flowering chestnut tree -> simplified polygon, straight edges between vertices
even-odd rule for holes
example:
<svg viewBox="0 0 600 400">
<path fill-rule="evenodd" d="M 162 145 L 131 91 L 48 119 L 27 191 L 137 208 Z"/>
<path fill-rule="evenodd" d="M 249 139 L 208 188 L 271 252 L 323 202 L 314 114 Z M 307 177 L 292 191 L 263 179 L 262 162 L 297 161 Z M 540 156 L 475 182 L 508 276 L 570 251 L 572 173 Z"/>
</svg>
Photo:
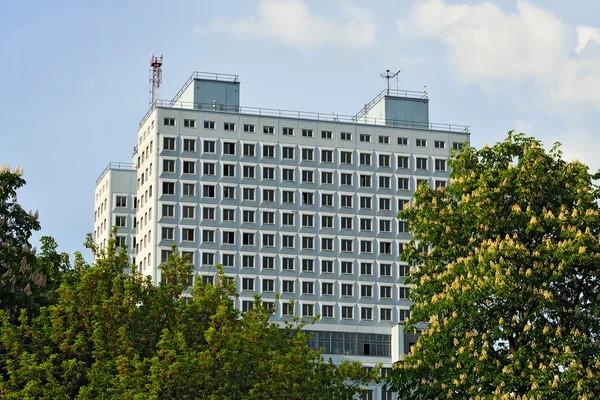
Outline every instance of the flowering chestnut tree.
<svg viewBox="0 0 600 400">
<path fill-rule="evenodd" d="M 484 149 L 465 148 L 451 158 L 451 183 L 447 188 L 435 190 L 422 184 L 417 191 L 413 205 L 401 213 L 400 218 L 407 220 L 414 238 L 401 257 L 412 266 L 409 281 L 412 285 L 412 315 L 406 323 L 407 330 L 415 330 L 424 321 L 426 327 L 406 358 L 388 376 L 388 385 L 404 399 L 513 399 L 591 399 L 600 397 L 600 212 L 598 204 L 599 191 L 594 182 L 600 175 L 590 174 L 587 166 L 577 161 L 565 162 L 557 144 L 547 153 L 541 143 L 533 138 L 510 132 L 505 141 Z"/>
</svg>

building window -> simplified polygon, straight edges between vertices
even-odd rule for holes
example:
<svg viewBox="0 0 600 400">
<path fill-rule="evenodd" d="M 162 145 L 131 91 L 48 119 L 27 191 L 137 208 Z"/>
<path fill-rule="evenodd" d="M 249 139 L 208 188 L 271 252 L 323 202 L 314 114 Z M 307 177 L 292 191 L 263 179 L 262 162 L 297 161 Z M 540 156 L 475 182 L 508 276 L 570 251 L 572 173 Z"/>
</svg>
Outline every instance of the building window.
<svg viewBox="0 0 600 400">
<path fill-rule="evenodd" d="M 303 214 L 302 217 L 302 226 L 305 227 L 313 227 L 314 225 L 314 215 L 308 214 Z"/>
<path fill-rule="evenodd" d="M 263 269 L 274 269 L 275 267 L 275 257 L 263 257 Z"/>
<path fill-rule="evenodd" d="M 391 232 L 391 220 L 385 219 L 381 219 L 379 224 L 380 226 L 379 228 L 380 232 Z"/>
<path fill-rule="evenodd" d="M 223 188 L 223 199 L 234 200 L 235 198 L 235 187 L 232 187 L 226 186 L 224 187 Z"/>
<path fill-rule="evenodd" d="M 342 306 L 341 309 L 342 315 L 342 319 L 353 319 L 353 307 L 347 306 Z"/>
<path fill-rule="evenodd" d="M 183 230 L 182 228 L 182 240 L 185 241 L 190 241 L 190 242 L 194 241 L 194 229 L 188 229 L 184 228 Z"/>
<path fill-rule="evenodd" d="M 353 284 L 342 284 L 341 286 L 341 290 L 342 296 L 353 296 Z"/>
<path fill-rule="evenodd" d="M 352 164 L 352 152 L 345 151 L 341 151 L 340 154 L 340 162 L 344 164 Z"/>
<path fill-rule="evenodd" d="M 361 253 L 370 253 L 374 252 L 372 250 L 373 243 L 372 240 L 361 240 Z"/>
<path fill-rule="evenodd" d="M 255 221 L 255 211 L 248 210 L 244 210 L 243 213 L 243 222 L 246 223 L 254 223 Z"/>
<path fill-rule="evenodd" d="M 184 151 L 193 152 L 195 152 L 195 146 L 196 142 L 195 139 L 184 139 L 183 143 L 184 145 Z"/>
<path fill-rule="evenodd" d="M 341 173 L 341 185 L 352 185 L 352 174 L 346 173 Z"/>
<path fill-rule="evenodd" d="M 353 262 L 343 261 L 341 263 L 341 273 L 344 274 L 352 274 L 353 272 Z"/>
<path fill-rule="evenodd" d="M 255 155 L 255 145 L 253 144 L 244 144 L 243 147 L 243 155 L 246 157 L 254 157 Z"/>
<path fill-rule="evenodd" d="M 326 251 L 333 251 L 333 239 L 329 238 L 322 238 L 321 246 L 321 250 Z"/>
<path fill-rule="evenodd" d="M 272 279 L 263 279 L 262 284 L 262 288 L 263 292 L 274 292 L 274 280 Z"/>
<path fill-rule="evenodd" d="M 321 184 L 333 184 L 333 174 L 332 172 L 328 172 L 322 171 L 321 174 Z"/>
<path fill-rule="evenodd" d="M 399 299 L 409 299 L 410 293 L 410 288 L 399 287 Z"/>
<path fill-rule="evenodd" d="M 268 202 L 274 202 L 274 198 L 275 192 L 273 189 L 263 189 L 263 201 Z"/>
<path fill-rule="evenodd" d="M 314 249 L 314 238 L 312 237 L 303 237 L 302 240 L 302 249 L 305 250 L 310 250 Z"/>
<path fill-rule="evenodd" d="M 184 127 L 191 128 L 196 128 L 196 120 L 190 119 L 184 119 Z"/>
<path fill-rule="evenodd" d="M 175 138 L 164 137 L 163 140 L 163 149 L 166 150 L 175 150 Z"/>
<path fill-rule="evenodd" d="M 453 142 L 453 146 L 452 144 L 453 149 L 457 150 L 461 150 L 463 146 L 463 144 L 459 142 Z"/>
<path fill-rule="evenodd" d="M 446 148 L 446 144 L 445 141 L 435 140 L 434 142 L 434 146 L 435 148 L 444 149 Z"/>
<path fill-rule="evenodd" d="M 435 170 L 438 171 L 446 171 L 446 160 L 442 159 L 436 159 L 435 162 Z"/>
<path fill-rule="evenodd" d="M 360 208 L 366 210 L 371 209 L 372 207 L 372 198 L 368 196 L 361 196 L 360 199 Z"/>
<path fill-rule="evenodd" d="M 391 321 L 391 311 L 393 311 L 389 308 L 380 308 L 380 320 L 385 321 Z"/>
<path fill-rule="evenodd" d="M 164 126 L 175 126 L 175 118 L 167 117 L 165 117 L 164 120 Z"/>
<path fill-rule="evenodd" d="M 224 122 L 224 130 L 227 131 L 235 131 L 235 128 L 236 124 L 231 122 Z"/>
<path fill-rule="evenodd" d="M 204 207 L 203 210 L 203 220 L 215 220 L 215 208 L 211 207 Z"/>
<path fill-rule="evenodd" d="M 350 195 L 341 195 L 341 207 L 347 207 L 351 208 L 352 206 L 352 196 Z"/>
<path fill-rule="evenodd" d="M 243 200 L 250 201 L 254 201 L 255 199 L 255 189 L 253 188 L 243 188 Z"/>
<path fill-rule="evenodd" d="M 371 164 L 371 154 L 367 153 L 360 153 L 360 165 L 366 166 L 370 166 Z"/>
<path fill-rule="evenodd" d="M 215 231 L 213 230 L 204 229 L 203 231 L 202 229 L 202 239 L 203 243 L 214 243 L 214 241 Z"/>
<path fill-rule="evenodd" d="M 272 167 L 263 167 L 263 179 L 268 180 L 274 180 L 274 168 Z"/>
<path fill-rule="evenodd" d="M 302 262 L 302 271 L 305 272 L 313 272 L 314 270 L 314 260 L 312 259 L 303 259 Z"/>
<path fill-rule="evenodd" d="M 282 270 L 293 271 L 294 269 L 294 259 L 292 258 L 286 257 L 282 259 Z"/>
<path fill-rule="evenodd" d="M 243 127 L 244 132 L 251 133 L 255 133 L 255 125 L 249 124 L 244 124 Z"/>
<path fill-rule="evenodd" d="M 292 304 L 283 302 L 282 305 L 282 315 L 285 316 L 293 316 L 294 314 L 293 306 Z"/>
<path fill-rule="evenodd" d="M 282 148 L 283 152 L 282 158 L 285 159 L 293 160 L 294 158 L 294 147 L 287 147 L 287 146 Z"/>
<path fill-rule="evenodd" d="M 312 138 L 313 136 L 313 130 L 311 129 L 302 129 L 302 136 L 304 137 L 308 137 Z"/>
<path fill-rule="evenodd" d="M 183 173 L 188 174 L 195 174 L 195 161 L 184 161 L 183 164 Z"/>
<path fill-rule="evenodd" d="M 263 236 L 263 243 L 262 243 L 264 247 L 274 247 L 274 235 L 272 234 L 268 234 L 264 233 Z"/>
<path fill-rule="evenodd" d="M 321 228 L 333 228 L 333 216 L 327 216 L 323 215 L 321 219 Z"/>
<path fill-rule="evenodd" d="M 373 309 L 370 307 L 362 307 L 361 310 L 361 320 L 372 320 L 372 313 Z"/>
<path fill-rule="evenodd" d="M 174 215 L 174 205 L 163 204 L 162 207 L 162 216 L 165 217 L 173 217 Z"/>
<path fill-rule="evenodd" d="M 447 184 L 447 182 L 445 181 L 436 180 L 435 183 L 435 187 L 436 189 L 445 188 Z"/>
<path fill-rule="evenodd" d="M 285 248 L 293 248 L 294 246 L 294 236 L 290 235 L 283 235 L 282 240 L 282 247 Z"/>
<path fill-rule="evenodd" d="M 183 196 L 195 196 L 195 184 L 191 184 L 185 183 L 183 185 Z"/>
<path fill-rule="evenodd" d="M 324 162 L 330 163 L 333 162 L 333 151 L 331 150 L 322 150 L 321 153 L 321 161 Z"/>
<path fill-rule="evenodd" d="M 391 276 L 391 264 L 380 264 L 380 276 Z"/>
<path fill-rule="evenodd" d="M 409 317 L 410 319 L 410 311 L 408 310 L 399 310 L 399 322 L 405 322 Z"/>
<path fill-rule="evenodd" d="M 175 193 L 175 183 L 173 182 L 163 182 L 163 194 L 166 195 L 174 195 Z"/>
<path fill-rule="evenodd" d="M 185 218 L 194 218 L 195 216 L 195 206 L 183 206 L 182 209 L 182 217 Z"/>
<path fill-rule="evenodd" d="M 341 242 L 341 251 L 344 252 L 352 252 L 353 250 L 353 245 L 352 247 L 353 241 L 354 240 L 348 239 L 342 239 Z"/>
<path fill-rule="evenodd" d="M 371 135 L 367 134 L 360 134 L 359 137 L 360 142 L 371 142 Z"/>
<path fill-rule="evenodd" d="M 116 196 L 116 207 L 127 207 L 127 197 L 125 196 Z"/>
<path fill-rule="evenodd" d="M 391 299 L 391 286 L 380 286 L 380 297 L 383 298 L 387 299 Z"/>
<path fill-rule="evenodd" d="M 215 186 L 213 185 L 205 185 L 207 184 L 203 185 L 203 198 L 215 198 Z"/>
<path fill-rule="evenodd" d="M 215 121 L 209 121 L 205 120 L 204 123 L 204 128 L 207 129 L 212 129 L 212 130 L 216 129 L 216 125 Z"/>
<path fill-rule="evenodd" d="M 302 307 L 302 316 L 305 317 L 313 317 L 314 315 L 314 305 L 312 304 L 303 304 Z"/>
<path fill-rule="evenodd" d="M 388 155 L 379 155 L 379 167 L 381 168 L 385 168 L 390 167 L 390 161 L 391 157 Z"/>
<path fill-rule="evenodd" d="M 255 177 L 255 167 L 253 166 L 244 166 L 243 169 L 243 177 L 245 178 L 254 179 Z"/>
<path fill-rule="evenodd" d="M 163 159 L 163 172 L 169 173 L 170 172 L 175 172 L 175 160 Z"/>
<path fill-rule="evenodd" d="M 252 233 L 244 232 L 242 235 L 242 245 L 247 246 L 254 246 L 254 233 Z"/>
<path fill-rule="evenodd" d="M 263 224 L 274 224 L 274 212 L 265 211 L 264 213 L 263 211 Z"/>
<path fill-rule="evenodd" d="M 333 306 L 331 305 L 322 305 L 321 308 L 321 314 L 323 318 L 332 318 L 334 317 L 333 312 Z"/>
<path fill-rule="evenodd" d="M 398 177 L 397 182 L 398 180 L 398 190 L 410 190 L 409 179 L 410 178 L 406 178 Z"/>
<path fill-rule="evenodd" d="M 331 260 L 321 260 L 321 273 L 333 273 L 333 261 Z"/>
<path fill-rule="evenodd" d="M 361 275 L 372 275 L 372 263 L 362 262 L 361 263 Z"/>
<path fill-rule="evenodd" d="M 283 181 L 287 181 L 292 182 L 294 181 L 294 175 L 295 169 L 283 168 L 282 172 L 283 176 L 282 177 Z"/>
<path fill-rule="evenodd" d="M 380 135 L 379 138 L 379 143 L 382 144 L 390 144 L 390 137 L 388 136 L 384 136 Z"/>
<path fill-rule="evenodd" d="M 351 141 L 352 139 L 352 134 L 347 132 L 341 132 L 341 140 L 347 141 Z"/>
<path fill-rule="evenodd" d="M 427 170 L 427 158 L 416 157 L 416 168 L 419 170 Z"/>
<path fill-rule="evenodd" d="M 416 139 L 416 146 L 419 147 L 427 147 L 427 140 L 425 139 Z"/>
<path fill-rule="evenodd" d="M 310 294 L 310 295 L 314 294 L 314 282 L 302 282 L 302 294 Z"/>
<path fill-rule="evenodd" d="M 223 143 L 223 154 L 228 155 L 235 155 L 235 143 L 228 142 L 224 142 L 226 143 Z"/>
<path fill-rule="evenodd" d="M 324 139 L 332 139 L 332 131 L 322 130 L 321 133 L 321 137 Z"/>
<path fill-rule="evenodd" d="M 391 200 L 388 198 L 380 198 L 379 201 L 379 209 L 382 210 L 391 210 Z"/>
<path fill-rule="evenodd" d="M 295 225 L 295 221 L 294 214 L 290 213 L 283 213 L 282 216 L 282 225 L 287 226 L 293 226 Z"/>
<path fill-rule="evenodd" d="M 302 149 L 302 160 L 305 161 L 313 161 L 314 155 L 314 150 L 312 149 Z"/>
<path fill-rule="evenodd" d="M 263 148 L 263 157 L 268 158 L 274 158 L 275 146 L 269 145 L 264 145 Z"/>
<path fill-rule="evenodd" d="M 207 153 L 215 153 L 215 141 L 204 141 L 204 152 Z"/>
<path fill-rule="evenodd" d="M 352 217 L 341 217 L 341 225 L 342 229 L 346 229 L 351 230 L 352 228 Z"/>
<path fill-rule="evenodd" d="M 272 126 L 263 126 L 263 133 L 266 134 L 274 134 L 274 127 Z"/>
<path fill-rule="evenodd" d="M 388 176 L 380 176 L 379 179 L 379 188 L 382 189 L 390 189 L 390 177 Z"/>
<path fill-rule="evenodd" d="M 254 285 L 255 279 L 253 278 L 243 278 L 242 281 L 242 290 L 249 291 L 254 291 Z"/>
<path fill-rule="evenodd" d="M 282 283 L 282 292 L 285 293 L 294 293 L 294 287 L 295 281 L 291 280 L 283 280 Z"/>
<path fill-rule="evenodd" d="M 162 229 L 162 234 L 161 236 L 162 240 L 173 240 L 174 236 L 174 228 L 170 228 L 164 227 Z"/>
<path fill-rule="evenodd" d="M 369 218 L 361 218 L 360 222 L 361 226 L 360 224 L 361 231 L 371 232 L 372 230 L 372 220 Z"/>
<path fill-rule="evenodd" d="M 288 127 L 283 127 L 283 132 L 282 130 L 283 135 L 289 136 L 293 136 L 294 134 L 294 128 Z"/>
<path fill-rule="evenodd" d="M 215 163 L 211 163 L 205 162 L 203 165 L 203 175 L 206 175 L 215 176 Z"/>
<path fill-rule="evenodd" d="M 116 241 L 115 246 L 118 247 L 125 247 L 126 245 L 126 237 L 124 236 L 116 236 Z"/>
<path fill-rule="evenodd" d="M 233 267 L 234 265 L 234 255 L 232 254 L 223 254 L 222 257 L 222 265 L 225 267 Z"/>
<path fill-rule="evenodd" d="M 302 201 L 304 205 L 313 205 L 314 203 L 314 193 L 307 192 L 303 192 L 302 195 Z"/>
<path fill-rule="evenodd" d="M 363 187 L 371 187 L 371 176 L 369 175 L 360 175 L 360 186 Z"/>
<path fill-rule="evenodd" d="M 312 171 L 308 171 L 304 170 L 303 172 L 302 170 L 302 182 L 305 183 L 313 183 L 314 181 L 314 172 Z"/>
<path fill-rule="evenodd" d="M 333 295 L 333 283 L 327 282 L 322 282 L 321 293 L 323 295 Z"/>
<path fill-rule="evenodd" d="M 224 245 L 225 244 L 231 244 L 231 245 L 235 244 L 235 232 L 225 231 L 223 231 L 222 236 Z"/>
<path fill-rule="evenodd" d="M 380 254 L 389 255 L 391 254 L 391 250 L 392 246 L 391 242 L 381 242 L 379 243 L 380 247 Z"/>
<path fill-rule="evenodd" d="M 294 198 L 295 191 L 288 191 L 284 190 L 282 193 L 283 197 L 283 203 L 289 204 L 293 204 L 295 203 Z"/>
</svg>

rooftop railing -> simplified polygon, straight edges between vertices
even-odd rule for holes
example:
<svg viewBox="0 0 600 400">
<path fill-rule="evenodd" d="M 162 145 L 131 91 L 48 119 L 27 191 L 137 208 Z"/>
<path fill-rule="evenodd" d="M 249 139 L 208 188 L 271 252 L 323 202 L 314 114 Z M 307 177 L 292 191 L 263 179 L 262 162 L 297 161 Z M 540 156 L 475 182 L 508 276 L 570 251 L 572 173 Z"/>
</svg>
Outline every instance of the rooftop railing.
<svg viewBox="0 0 600 400">
<path fill-rule="evenodd" d="M 135 170 L 135 165 L 132 163 L 110 162 L 107 166 L 102 172 L 99 177 L 96 181 L 96 186 L 101 181 L 103 177 L 107 174 L 109 170 Z"/>
<path fill-rule="evenodd" d="M 365 114 L 377 103 L 385 96 L 400 97 L 416 99 L 428 99 L 427 92 L 424 92 L 392 89 L 385 89 L 378 94 L 375 98 L 365 105 L 361 111 L 354 116 L 354 120 L 358 120 Z"/>
<path fill-rule="evenodd" d="M 385 118 L 361 118 L 359 122 L 355 116 L 351 116 L 331 113 L 321 113 L 276 109 L 234 106 L 219 104 L 193 103 L 193 102 L 157 100 L 143 118 L 139 125 L 143 125 L 153 110 L 158 107 L 188 109 L 205 111 L 237 113 L 273 117 L 283 117 L 322 121 L 372 125 L 381 125 L 398 127 L 456 132 L 469 133 L 469 126 L 461 125 L 438 123 L 427 123 L 416 121 L 384 119 Z"/>
<path fill-rule="evenodd" d="M 239 76 L 232 74 L 214 73 L 198 71 L 195 71 L 188 79 L 177 93 L 171 102 L 172 103 L 176 102 L 183 93 L 194 79 L 203 79 L 220 81 L 233 82 L 239 82 Z"/>
</svg>

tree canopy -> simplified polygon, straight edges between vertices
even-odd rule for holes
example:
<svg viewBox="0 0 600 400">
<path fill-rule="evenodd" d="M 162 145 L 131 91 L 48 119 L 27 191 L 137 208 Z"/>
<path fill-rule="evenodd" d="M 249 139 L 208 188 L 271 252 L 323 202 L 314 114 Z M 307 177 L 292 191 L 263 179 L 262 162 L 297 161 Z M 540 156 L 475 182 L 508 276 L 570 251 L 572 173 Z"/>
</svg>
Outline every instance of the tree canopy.
<svg viewBox="0 0 600 400">
<path fill-rule="evenodd" d="M 451 184 L 446 188 L 435 190 L 423 185 L 418 188 L 413 205 L 401 213 L 400 218 L 407 220 L 414 238 L 401 257 L 412 266 L 408 282 L 413 285 L 412 296 L 414 304 L 406 329 L 422 328 L 422 334 L 407 356 L 388 376 L 390 387 L 405 399 L 492 399 L 511 398 L 534 399 L 591 399 L 600 396 L 600 280 L 600 211 L 598 205 L 599 192 L 594 180 L 600 177 L 590 173 L 587 166 L 577 161 L 566 162 L 557 144 L 547 153 L 539 140 L 510 132 L 504 142 L 478 150 L 468 147 L 455 154 L 449 164 L 451 168 Z"/>
<path fill-rule="evenodd" d="M 126 273 L 129 258 L 124 250 L 116 251 L 114 235 L 105 250 L 97 253 L 95 265 L 87 265 L 80 257 L 75 260 L 73 273 L 65 277 L 56 292 L 55 304 L 43 307 L 37 317 L 30 317 L 27 311 L 22 311 L 18 323 L 12 324 L 4 313 L 0 326 L 0 397 L 9 399 L 32 398 L 68 398 L 171 399 L 349 399 L 361 391 L 359 386 L 376 378 L 377 370 L 368 372 L 357 362 L 346 362 L 336 365 L 323 359 L 320 353 L 309 348 L 302 323 L 295 321 L 282 326 L 270 322 L 272 311 L 263 308 L 258 297 L 253 310 L 241 312 L 234 308 L 235 286 L 219 270 L 213 283 L 198 280 L 192 288 L 187 288 L 192 267 L 183 261 L 175 248 L 163 268 L 164 283 L 155 287 L 149 280 L 135 273 Z M 90 236 L 87 245 L 94 247 Z"/>
</svg>

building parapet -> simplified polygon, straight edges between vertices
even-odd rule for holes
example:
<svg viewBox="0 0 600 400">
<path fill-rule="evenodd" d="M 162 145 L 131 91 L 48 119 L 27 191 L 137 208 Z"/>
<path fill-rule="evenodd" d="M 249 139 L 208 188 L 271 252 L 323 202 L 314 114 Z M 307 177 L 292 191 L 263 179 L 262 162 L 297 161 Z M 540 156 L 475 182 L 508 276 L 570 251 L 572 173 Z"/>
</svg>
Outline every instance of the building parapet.
<svg viewBox="0 0 600 400">
<path fill-rule="evenodd" d="M 107 174 L 109 170 L 131 170 L 131 171 L 135 170 L 135 166 L 133 163 L 111 162 L 107 165 L 107 166 L 102 172 L 99 177 L 96 181 L 96 185 L 98 185 L 101 180 Z"/>
<path fill-rule="evenodd" d="M 238 106 L 233 106 L 218 104 L 213 104 L 197 103 L 181 101 L 173 101 L 157 100 L 142 119 L 139 124 L 140 127 L 144 124 L 154 109 L 159 107 L 164 108 L 189 109 L 203 111 L 224 112 L 273 117 L 282 117 L 321 121 L 351 123 L 361 125 L 383 125 L 397 127 L 417 129 L 445 131 L 464 133 L 469 133 L 469 126 L 452 124 L 438 123 L 426 123 L 417 121 L 399 120 L 391 120 L 383 118 L 372 118 L 368 117 L 362 118 L 358 121 L 356 116 L 352 116 L 339 114 L 310 112 L 275 109 Z M 419 93 L 423 94 L 423 92 L 413 92 L 401 91 L 408 93 Z"/>
</svg>

